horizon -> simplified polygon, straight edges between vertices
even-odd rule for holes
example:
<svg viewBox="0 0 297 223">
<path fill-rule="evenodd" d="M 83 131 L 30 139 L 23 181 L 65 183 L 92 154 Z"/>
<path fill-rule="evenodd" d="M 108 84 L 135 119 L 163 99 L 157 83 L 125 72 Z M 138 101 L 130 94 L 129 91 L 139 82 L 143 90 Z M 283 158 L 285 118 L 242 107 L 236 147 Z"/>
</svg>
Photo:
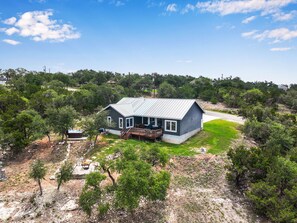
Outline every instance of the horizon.
<svg viewBox="0 0 297 223">
<path fill-rule="evenodd" d="M 4 0 L 0 12 L 0 51 L 5 52 L 0 55 L 0 65 L 3 69 L 23 67 L 33 71 L 42 71 L 44 66 L 50 68 L 51 72 L 59 72 L 68 73 L 83 69 L 87 69 L 125 73 L 149 74 L 154 73 L 199 77 L 220 78 L 222 74 L 226 77 L 238 77 L 243 80 L 251 82 L 262 81 L 271 81 L 278 84 L 292 84 L 297 83 L 296 66 L 297 21 L 296 0 L 257 1 L 253 0 L 220 0 L 216 1 L 188 0 L 159 1 L 153 0 L 138 1 L 134 0 L 87 0 L 82 2 L 78 0 L 25 0 L 21 2 L 14 0 Z"/>
<path fill-rule="evenodd" d="M 116 74 L 127 75 L 132 74 L 137 74 L 141 76 L 148 75 L 152 75 L 155 73 L 159 75 L 166 75 L 183 76 L 187 76 L 195 78 L 195 79 L 200 77 L 209 78 L 213 80 L 217 79 L 225 79 L 230 78 L 235 79 L 233 78 L 238 78 L 243 81 L 246 82 L 256 83 L 257 82 L 265 82 L 269 83 L 272 82 L 273 84 L 280 85 L 287 85 L 289 86 L 297 84 L 297 83 L 278 83 L 271 80 L 246 80 L 238 76 L 234 76 L 230 75 L 229 76 L 222 74 L 216 77 L 210 77 L 206 75 L 189 75 L 165 73 L 159 73 L 155 72 L 149 73 L 145 73 L 127 72 L 128 73 L 121 72 L 104 70 L 84 69 L 79 69 L 74 71 L 68 72 L 56 71 L 58 72 L 51 72 L 50 68 L 45 68 L 47 69 L 46 73 L 53 74 L 62 73 L 68 75 L 72 75 L 72 74 L 81 70 L 92 70 L 96 72 L 110 72 Z M 38 70 L 40 71 L 34 70 L 28 70 L 24 68 L 7 68 L 10 69 L 24 69 L 29 72 L 44 72 L 44 70 Z"/>
</svg>

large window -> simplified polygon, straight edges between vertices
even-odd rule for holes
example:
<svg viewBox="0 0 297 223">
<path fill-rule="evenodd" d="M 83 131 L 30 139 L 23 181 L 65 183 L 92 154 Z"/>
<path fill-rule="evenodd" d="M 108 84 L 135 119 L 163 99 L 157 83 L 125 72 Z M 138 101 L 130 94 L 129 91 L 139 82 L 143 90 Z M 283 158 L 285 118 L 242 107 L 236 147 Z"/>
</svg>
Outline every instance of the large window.
<svg viewBox="0 0 297 223">
<path fill-rule="evenodd" d="M 126 128 L 132 128 L 134 125 L 134 118 L 132 117 L 130 118 L 126 118 Z"/>
<path fill-rule="evenodd" d="M 123 127 L 123 118 L 119 118 L 119 128 L 122 129 Z"/>
<path fill-rule="evenodd" d="M 177 121 L 175 121 L 165 120 L 165 131 L 172 132 L 177 132 Z"/>
<path fill-rule="evenodd" d="M 143 117 L 142 120 L 142 124 L 146 125 L 150 125 L 151 124 L 156 127 L 157 125 L 157 118 L 153 118 Z"/>
<path fill-rule="evenodd" d="M 149 125 L 149 118 L 147 117 L 143 117 L 143 124 L 145 125 Z"/>
<path fill-rule="evenodd" d="M 107 118 L 107 125 L 110 126 L 111 126 L 112 123 L 112 119 L 109 115 Z"/>
</svg>

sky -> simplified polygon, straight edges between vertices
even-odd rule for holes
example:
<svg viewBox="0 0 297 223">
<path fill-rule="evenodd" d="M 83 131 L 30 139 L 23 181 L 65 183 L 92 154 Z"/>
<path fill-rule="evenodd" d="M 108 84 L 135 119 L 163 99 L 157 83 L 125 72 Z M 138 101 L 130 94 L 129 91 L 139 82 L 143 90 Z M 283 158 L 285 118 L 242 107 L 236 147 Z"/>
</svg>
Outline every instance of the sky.
<svg viewBox="0 0 297 223">
<path fill-rule="evenodd" d="M 145 0 L 0 0 L 0 69 L 17 68 L 21 67 L 30 70 L 41 71 L 45 65 L 52 72 L 71 72 L 81 69 L 103 70 L 124 73 L 131 72 L 140 74 L 157 72 L 161 74 L 189 75 L 197 77 L 201 75 L 212 78 L 232 76 L 237 76 L 246 81 L 272 81 L 279 84 L 286 84 L 297 83 L 297 0 Z"/>
</svg>

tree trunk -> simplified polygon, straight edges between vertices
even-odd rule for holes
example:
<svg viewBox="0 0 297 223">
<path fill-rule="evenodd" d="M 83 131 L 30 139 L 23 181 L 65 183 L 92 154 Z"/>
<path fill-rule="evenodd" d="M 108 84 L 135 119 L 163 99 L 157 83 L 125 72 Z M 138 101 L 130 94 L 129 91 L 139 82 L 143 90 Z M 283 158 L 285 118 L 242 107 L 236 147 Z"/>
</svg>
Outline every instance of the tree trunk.
<svg viewBox="0 0 297 223">
<path fill-rule="evenodd" d="M 48 138 L 48 142 L 51 143 L 51 140 L 49 132 L 48 134 L 46 134 Z"/>
<path fill-rule="evenodd" d="M 96 144 L 98 139 L 98 133 L 95 138 L 94 144 L 94 148 Z"/>
<path fill-rule="evenodd" d="M 112 175 L 109 169 L 110 168 L 107 168 L 107 172 L 110 179 L 112 180 L 113 186 L 116 186 L 116 184 L 115 180 Z"/>
<path fill-rule="evenodd" d="M 64 134 L 62 132 L 62 143 L 64 140 Z"/>
<path fill-rule="evenodd" d="M 40 191 L 40 195 L 41 197 L 43 193 L 40 179 L 39 178 L 38 183 Z"/>
<path fill-rule="evenodd" d="M 59 191 L 61 185 L 61 181 L 60 183 L 59 181 L 57 189 Z"/>
</svg>

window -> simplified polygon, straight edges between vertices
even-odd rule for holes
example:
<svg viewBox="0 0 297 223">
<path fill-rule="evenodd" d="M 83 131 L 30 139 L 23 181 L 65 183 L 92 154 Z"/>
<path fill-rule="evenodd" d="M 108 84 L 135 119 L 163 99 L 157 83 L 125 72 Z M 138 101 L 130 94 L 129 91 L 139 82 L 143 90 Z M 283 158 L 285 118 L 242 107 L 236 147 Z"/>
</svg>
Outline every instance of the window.
<svg viewBox="0 0 297 223">
<path fill-rule="evenodd" d="M 151 124 L 156 127 L 157 125 L 157 118 L 142 117 L 142 124 L 146 125 L 150 125 Z"/>
<path fill-rule="evenodd" d="M 156 123 L 155 118 L 150 118 L 150 124 L 153 124 L 151 125 L 156 126 Z"/>
<path fill-rule="evenodd" d="M 126 128 L 132 128 L 134 125 L 134 118 L 132 117 L 130 118 L 126 118 Z"/>
<path fill-rule="evenodd" d="M 172 132 L 177 132 L 177 121 L 175 121 L 165 120 L 165 131 Z"/>
<path fill-rule="evenodd" d="M 110 126 L 111 126 L 112 120 L 112 119 L 109 115 L 107 118 L 107 125 Z"/>
<path fill-rule="evenodd" d="M 119 118 L 119 128 L 122 129 L 123 127 L 123 118 Z"/>
<path fill-rule="evenodd" d="M 145 125 L 149 125 L 149 118 L 147 117 L 143 117 L 143 124 Z"/>
</svg>

